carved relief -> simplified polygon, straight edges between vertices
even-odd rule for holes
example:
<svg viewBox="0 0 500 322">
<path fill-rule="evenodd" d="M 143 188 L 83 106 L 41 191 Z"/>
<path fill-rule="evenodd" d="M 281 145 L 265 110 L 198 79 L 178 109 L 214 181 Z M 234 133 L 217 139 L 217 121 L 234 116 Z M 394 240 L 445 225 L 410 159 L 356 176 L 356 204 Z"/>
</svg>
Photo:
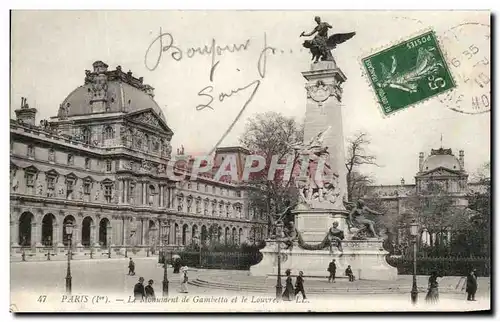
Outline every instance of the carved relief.
<svg viewBox="0 0 500 322">
<path fill-rule="evenodd" d="M 136 117 L 136 120 L 142 123 L 143 123 L 156 127 L 161 127 L 159 121 L 154 114 L 149 112 L 150 113 L 145 113 L 141 114 Z"/>
<path fill-rule="evenodd" d="M 90 92 L 92 96 L 91 100 L 101 100 L 106 99 L 106 95 L 108 87 L 107 80 L 107 76 L 104 74 L 100 74 L 98 75 L 93 77 L 91 84 L 91 92 Z"/>
<path fill-rule="evenodd" d="M 131 170 L 132 168 L 130 162 L 131 161 L 125 160 L 120 160 L 120 170 Z"/>
<path fill-rule="evenodd" d="M 341 98 L 342 90 L 339 84 L 333 83 L 325 84 L 325 81 L 319 80 L 313 85 L 307 85 L 306 87 L 307 93 L 307 97 L 312 99 L 317 102 L 321 105 L 325 101 L 331 96 L 335 96 L 340 102 Z"/>
</svg>

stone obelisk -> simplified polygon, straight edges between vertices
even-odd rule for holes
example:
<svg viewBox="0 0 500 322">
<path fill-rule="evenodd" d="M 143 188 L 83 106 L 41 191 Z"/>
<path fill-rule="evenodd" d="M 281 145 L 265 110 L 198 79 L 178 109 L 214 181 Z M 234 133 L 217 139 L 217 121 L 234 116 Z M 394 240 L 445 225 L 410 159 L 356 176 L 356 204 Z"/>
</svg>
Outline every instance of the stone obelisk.
<svg viewBox="0 0 500 322">
<path fill-rule="evenodd" d="M 304 143 L 308 142 L 319 133 L 326 130 L 323 140 L 322 145 L 328 148 L 330 170 L 337 175 L 336 185 L 339 192 L 337 197 L 338 201 L 334 203 L 325 201 L 321 202 L 313 201 L 308 208 L 299 207 L 294 211 L 297 227 L 305 241 L 317 242 L 322 240 L 333 221 L 338 221 L 340 230 L 347 229 L 345 220 L 347 213 L 341 201 L 347 193 L 344 143 L 341 106 L 342 90 L 341 85 L 346 81 L 346 77 L 333 61 L 321 61 L 311 65 L 311 69 L 302 73 L 307 82 L 305 86 L 307 94 L 306 112 L 304 134 Z"/>
</svg>

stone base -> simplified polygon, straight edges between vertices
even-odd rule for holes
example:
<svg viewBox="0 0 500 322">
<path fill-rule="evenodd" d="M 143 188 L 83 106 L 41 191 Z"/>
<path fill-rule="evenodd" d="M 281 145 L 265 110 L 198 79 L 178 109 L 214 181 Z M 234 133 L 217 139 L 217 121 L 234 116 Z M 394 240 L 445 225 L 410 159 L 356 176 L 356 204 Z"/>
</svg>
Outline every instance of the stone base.
<svg viewBox="0 0 500 322">
<path fill-rule="evenodd" d="M 298 245 L 294 245 L 291 250 L 283 250 L 283 243 L 281 253 L 281 273 L 283 276 L 286 269 L 291 269 L 293 275 L 297 275 L 301 269 L 306 277 L 327 277 L 329 274 L 327 270 L 328 266 L 332 259 L 335 259 L 337 268 L 336 276 L 344 276 L 346 267 L 350 264 L 356 279 L 373 280 L 396 280 L 397 276 L 397 269 L 387 264 L 385 258 L 388 252 L 383 249 L 382 244 L 383 240 L 375 240 L 349 241 L 342 241 L 343 253 L 341 253 L 335 248 L 331 254 L 329 250 L 319 250 L 313 251 L 301 249 Z M 262 261 L 250 268 L 250 274 L 254 276 L 268 276 L 277 274 L 277 243 L 273 240 L 267 240 L 265 248 L 260 251 L 263 255 Z"/>
<path fill-rule="evenodd" d="M 295 224 L 302 237 L 305 242 L 314 243 L 319 243 L 324 239 L 329 229 L 335 220 L 339 223 L 338 229 L 345 231 L 347 231 L 347 226 L 346 219 L 348 215 L 348 211 L 344 210 L 324 209 L 297 209 L 291 212 L 295 215 Z"/>
</svg>

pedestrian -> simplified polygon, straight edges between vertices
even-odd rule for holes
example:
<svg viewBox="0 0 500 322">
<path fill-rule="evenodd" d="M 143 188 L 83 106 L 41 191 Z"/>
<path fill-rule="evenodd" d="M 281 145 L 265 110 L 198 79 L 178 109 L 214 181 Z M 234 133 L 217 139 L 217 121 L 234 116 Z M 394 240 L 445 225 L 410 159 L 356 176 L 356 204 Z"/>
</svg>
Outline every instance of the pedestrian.
<svg viewBox="0 0 500 322">
<path fill-rule="evenodd" d="M 189 267 L 185 266 L 180 269 L 182 273 L 181 276 L 180 280 L 181 284 L 180 285 L 181 287 L 180 292 L 183 293 L 188 293 L 187 282 L 188 284 L 188 268 Z"/>
<path fill-rule="evenodd" d="M 303 271 L 299 271 L 299 276 L 296 278 L 295 291 L 294 295 L 297 296 L 298 293 L 301 292 L 303 297 L 303 300 L 307 299 L 306 298 L 304 287 Z"/>
<path fill-rule="evenodd" d="M 140 300 L 141 301 L 144 299 L 145 295 L 145 291 L 143 283 L 144 283 L 144 278 L 140 276 L 139 281 L 134 287 L 134 296 L 136 300 Z"/>
<path fill-rule="evenodd" d="M 333 259 L 329 264 L 329 266 L 327 270 L 329 272 L 329 276 L 328 281 L 329 282 L 333 281 L 335 283 L 336 266 L 335 259 Z"/>
<path fill-rule="evenodd" d="M 355 277 L 354 276 L 350 265 L 349 264 L 345 271 L 345 275 L 349 277 L 349 282 L 353 282 L 355 279 Z"/>
<path fill-rule="evenodd" d="M 129 269 L 128 275 L 130 275 L 134 276 L 135 274 L 135 264 L 131 257 L 130 258 L 128 267 Z"/>
<path fill-rule="evenodd" d="M 285 301 L 292 301 L 294 297 L 295 292 L 294 289 L 291 276 L 291 271 L 292 270 L 288 269 L 285 271 L 286 277 L 287 275 L 285 286 L 285 290 L 282 295 L 282 299 Z"/>
<path fill-rule="evenodd" d="M 475 294 L 477 290 L 477 280 L 476 269 L 472 268 L 467 276 L 466 286 L 467 298 L 468 301 L 476 301 L 475 298 Z"/>
<path fill-rule="evenodd" d="M 146 299 L 155 299 L 155 295 L 153 287 L 152 287 L 154 282 L 151 278 L 148 282 L 148 284 L 145 288 L 145 295 Z"/>
<path fill-rule="evenodd" d="M 173 272 L 174 274 L 178 274 L 180 272 L 180 268 L 182 267 L 181 261 L 179 257 L 177 257 L 174 259 L 173 268 L 174 268 Z"/>
<path fill-rule="evenodd" d="M 436 271 L 432 271 L 428 281 L 428 292 L 425 298 L 426 303 L 436 303 L 439 301 L 439 297 L 438 286 L 437 278 L 440 277 Z"/>
</svg>

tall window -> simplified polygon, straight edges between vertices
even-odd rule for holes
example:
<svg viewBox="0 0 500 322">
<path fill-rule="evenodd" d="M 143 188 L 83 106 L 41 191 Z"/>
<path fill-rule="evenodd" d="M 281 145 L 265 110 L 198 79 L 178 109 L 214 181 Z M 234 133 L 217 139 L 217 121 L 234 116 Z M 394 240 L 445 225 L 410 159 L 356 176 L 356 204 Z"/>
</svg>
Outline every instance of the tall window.
<svg viewBox="0 0 500 322">
<path fill-rule="evenodd" d="M 26 186 L 30 187 L 34 187 L 35 175 L 35 174 L 31 172 L 27 172 L 26 175 Z"/>
<path fill-rule="evenodd" d="M 50 148 L 52 149 L 49 149 L 48 154 L 48 161 L 51 162 L 55 162 L 55 153 L 54 149 Z"/>
<path fill-rule="evenodd" d="M 82 130 L 82 138 L 84 143 L 87 144 L 91 145 L 91 132 L 90 128 L 86 127 L 85 126 Z"/>
<path fill-rule="evenodd" d="M 106 170 L 107 172 L 111 172 L 112 170 L 112 165 L 111 160 L 106 160 Z"/>
<path fill-rule="evenodd" d="M 106 201 L 106 202 L 111 203 L 112 195 L 112 185 L 110 184 L 108 184 L 104 186 L 104 197 Z"/>
<path fill-rule="evenodd" d="M 35 149 L 33 145 L 31 143 L 29 146 L 28 144 L 27 151 L 27 156 L 30 158 L 34 158 L 35 156 Z"/>
<path fill-rule="evenodd" d="M 73 193 L 75 180 L 72 178 L 68 178 L 66 181 L 66 199 L 70 199 L 69 200 L 73 199 Z"/>
<path fill-rule="evenodd" d="M 113 130 L 111 126 L 106 126 L 104 129 L 104 140 L 113 139 L 114 135 Z"/>
<path fill-rule="evenodd" d="M 47 196 L 51 197 L 55 195 L 55 185 L 56 177 L 54 176 L 47 176 Z"/>
<path fill-rule="evenodd" d="M 67 157 L 67 164 L 69 165 L 73 165 L 74 163 L 74 156 L 72 154 L 68 154 Z"/>
<path fill-rule="evenodd" d="M 85 169 L 90 169 L 91 167 L 91 162 L 90 158 L 86 158 L 85 161 Z"/>
<path fill-rule="evenodd" d="M 83 184 L 83 188 L 85 196 L 86 195 L 90 195 L 91 189 L 91 181 L 87 179 Z"/>
</svg>

